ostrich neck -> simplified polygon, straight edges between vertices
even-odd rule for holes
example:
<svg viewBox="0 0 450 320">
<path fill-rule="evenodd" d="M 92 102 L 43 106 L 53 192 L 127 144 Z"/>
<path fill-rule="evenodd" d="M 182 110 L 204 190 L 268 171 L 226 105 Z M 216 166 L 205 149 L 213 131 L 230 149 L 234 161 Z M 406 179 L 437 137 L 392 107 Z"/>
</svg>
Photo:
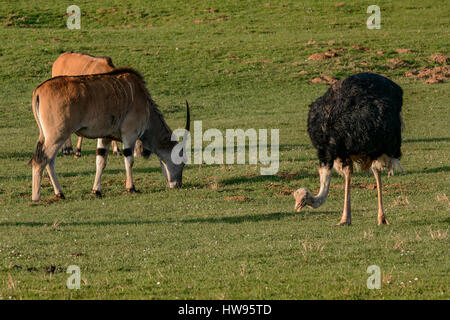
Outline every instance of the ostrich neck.
<svg viewBox="0 0 450 320">
<path fill-rule="evenodd" d="M 311 207 L 316 208 L 322 205 L 325 201 L 327 197 L 329 190 L 331 174 L 331 170 L 329 168 L 325 167 L 321 167 L 319 170 L 320 178 L 320 189 L 318 194 L 312 198 L 312 202 Z"/>
</svg>

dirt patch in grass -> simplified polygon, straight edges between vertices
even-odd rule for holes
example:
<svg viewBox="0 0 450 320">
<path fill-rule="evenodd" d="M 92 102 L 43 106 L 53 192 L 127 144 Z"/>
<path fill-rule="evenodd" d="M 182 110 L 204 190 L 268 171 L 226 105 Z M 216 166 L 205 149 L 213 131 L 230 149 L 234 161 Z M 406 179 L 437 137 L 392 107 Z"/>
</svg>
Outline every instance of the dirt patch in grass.
<svg viewBox="0 0 450 320">
<path fill-rule="evenodd" d="M 228 202 L 229 201 L 235 201 L 239 202 L 250 201 L 251 199 L 245 196 L 227 196 L 224 200 Z"/>
<path fill-rule="evenodd" d="M 285 196 L 291 196 L 295 190 L 294 190 L 270 183 L 270 184 L 267 185 L 266 188 L 269 189 L 276 191 L 276 193 Z"/>
<path fill-rule="evenodd" d="M 388 60 L 389 64 L 388 67 L 392 69 L 394 69 L 398 67 L 407 66 L 408 64 L 408 63 L 400 59 L 397 59 L 396 58 Z"/>
<path fill-rule="evenodd" d="M 113 13 L 117 12 L 117 9 L 113 8 L 109 8 L 111 9 L 101 9 L 97 10 L 97 12 L 102 14 L 109 13 Z"/>
<path fill-rule="evenodd" d="M 347 49 L 341 48 L 330 48 L 332 49 L 328 49 L 328 51 L 336 54 L 337 55 L 341 53 L 346 53 L 347 51 Z"/>
<path fill-rule="evenodd" d="M 444 55 L 440 53 L 436 53 L 436 54 L 430 57 L 429 60 L 429 61 L 434 62 L 441 64 L 445 64 L 450 61 L 450 57 Z"/>
<path fill-rule="evenodd" d="M 317 61 L 321 61 L 329 59 L 333 57 L 337 56 L 337 54 L 336 52 L 328 51 L 329 52 L 321 53 L 315 53 L 311 55 L 308 59 L 309 60 Z"/>
<path fill-rule="evenodd" d="M 396 51 L 398 54 L 409 53 L 415 52 L 411 49 L 401 48 L 397 48 L 399 49 L 396 49 Z"/>
<path fill-rule="evenodd" d="M 365 47 L 358 45 L 353 45 L 352 48 L 356 50 L 363 51 L 370 51 L 371 49 L 367 47 Z"/>
<path fill-rule="evenodd" d="M 279 173 L 275 175 L 279 177 L 280 177 L 284 180 L 293 180 L 297 178 L 298 176 L 298 174 L 294 173 Z"/>
<path fill-rule="evenodd" d="M 311 80 L 312 83 L 328 83 L 326 84 L 331 85 L 337 81 L 337 79 L 333 78 L 321 73 L 320 76 L 312 79 Z"/>
<path fill-rule="evenodd" d="M 448 66 L 440 66 L 438 67 L 424 67 L 407 72 L 403 75 L 406 77 L 411 77 L 417 79 L 425 79 L 424 84 L 432 84 L 444 82 L 448 81 L 450 77 L 450 70 Z"/>
</svg>

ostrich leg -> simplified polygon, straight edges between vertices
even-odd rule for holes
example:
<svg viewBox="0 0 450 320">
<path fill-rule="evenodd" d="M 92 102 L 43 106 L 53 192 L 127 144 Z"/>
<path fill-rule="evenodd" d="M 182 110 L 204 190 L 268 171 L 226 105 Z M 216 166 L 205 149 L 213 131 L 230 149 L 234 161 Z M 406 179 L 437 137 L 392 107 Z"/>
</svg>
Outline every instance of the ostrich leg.
<svg viewBox="0 0 450 320">
<path fill-rule="evenodd" d="M 345 167 L 342 170 L 345 180 L 345 194 L 344 207 L 342 215 L 341 220 L 337 225 L 337 226 L 344 225 L 351 225 L 351 200 L 350 195 L 351 181 L 351 177 L 353 169 L 352 164 L 350 164 Z"/>
<path fill-rule="evenodd" d="M 378 204 L 378 213 L 377 217 L 378 221 L 378 225 L 385 224 L 389 225 L 389 223 L 384 213 L 382 198 L 382 185 L 380 171 L 376 168 L 372 166 L 371 168 L 372 170 L 377 183 Z"/>
</svg>

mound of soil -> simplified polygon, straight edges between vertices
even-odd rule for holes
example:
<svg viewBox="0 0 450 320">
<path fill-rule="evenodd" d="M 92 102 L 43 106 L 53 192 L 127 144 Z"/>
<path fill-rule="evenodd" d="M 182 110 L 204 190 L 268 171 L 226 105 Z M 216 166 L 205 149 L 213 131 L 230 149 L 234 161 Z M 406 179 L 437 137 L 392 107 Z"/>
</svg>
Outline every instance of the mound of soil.
<svg viewBox="0 0 450 320">
<path fill-rule="evenodd" d="M 329 85 L 335 84 L 334 83 L 338 80 L 334 78 L 321 73 L 319 77 L 311 79 L 311 82 L 314 83 L 327 83 Z"/>
<path fill-rule="evenodd" d="M 229 196 L 224 199 L 226 201 L 240 201 L 240 202 L 244 201 L 248 201 L 251 199 L 244 196 Z"/>
<path fill-rule="evenodd" d="M 309 60 L 317 61 L 326 60 L 332 57 L 331 56 L 327 55 L 324 53 L 315 53 L 311 55 L 308 59 Z"/>
<path fill-rule="evenodd" d="M 364 51 L 370 51 L 370 48 L 365 47 L 358 45 L 353 45 L 352 48 L 357 50 Z"/>
<path fill-rule="evenodd" d="M 444 82 L 448 81 L 450 77 L 450 68 L 447 66 L 440 66 L 438 67 L 421 67 L 423 68 L 413 70 L 404 74 L 405 77 L 412 77 L 418 79 L 425 79 L 424 84 L 432 84 Z"/>
<path fill-rule="evenodd" d="M 400 49 L 396 49 L 396 52 L 400 54 L 405 53 L 410 53 L 415 52 L 411 49 L 399 48 Z"/>
<path fill-rule="evenodd" d="M 394 69 L 394 68 L 408 65 L 408 63 L 400 59 L 394 59 L 396 58 L 388 60 L 389 64 L 390 63 L 389 67 L 392 69 Z"/>
<path fill-rule="evenodd" d="M 450 58 L 440 53 L 436 53 L 436 54 L 431 57 L 430 57 L 429 61 L 436 62 L 440 64 L 447 64 L 445 63 L 450 62 Z"/>
</svg>

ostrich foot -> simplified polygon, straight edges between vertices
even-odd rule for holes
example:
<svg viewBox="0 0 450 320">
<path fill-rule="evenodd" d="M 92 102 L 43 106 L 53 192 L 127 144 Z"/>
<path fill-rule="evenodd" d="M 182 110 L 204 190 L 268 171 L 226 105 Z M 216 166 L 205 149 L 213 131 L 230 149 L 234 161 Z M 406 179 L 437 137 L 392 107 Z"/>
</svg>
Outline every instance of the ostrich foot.
<svg viewBox="0 0 450 320">
<path fill-rule="evenodd" d="M 75 154 L 75 158 L 80 158 L 81 156 L 81 149 L 78 149 L 77 147 Z"/>
<path fill-rule="evenodd" d="M 92 194 L 93 194 L 98 198 L 102 198 L 102 194 L 101 191 L 97 190 L 92 190 Z"/>
<path fill-rule="evenodd" d="M 345 221 L 341 221 L 334 226 L 338 226 L 349 225 L 347 226 L 351 225 L 351 220 L 343 220 Z"/>
<path fill-rule="evenodd" d="M 117 150 L 113 150 L 113 155 L 122 156 L 122 152 L 118 149 Z"/>
</svg>

